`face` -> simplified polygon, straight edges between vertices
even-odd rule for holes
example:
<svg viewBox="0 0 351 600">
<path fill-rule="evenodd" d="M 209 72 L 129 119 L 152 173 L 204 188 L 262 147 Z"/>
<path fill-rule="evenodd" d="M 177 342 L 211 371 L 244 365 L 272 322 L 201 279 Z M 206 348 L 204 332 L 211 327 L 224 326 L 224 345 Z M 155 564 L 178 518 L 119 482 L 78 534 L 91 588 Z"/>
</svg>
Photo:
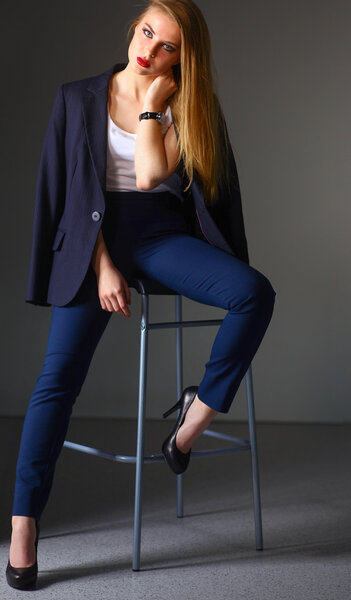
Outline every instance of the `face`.
<svg viewBox="0 0 351 600">
<path fill-rule="evenodd" d="M 161 11 L 150 10 L 135 28 L 135 32 L 128 49 L 128 56 L 130 65 L 136 73 L 143 75 L 157 75 L 166 71 L 172 66 L 178 64 L 180 60 L 181 33 L 178 25 Z"/>
</svg>

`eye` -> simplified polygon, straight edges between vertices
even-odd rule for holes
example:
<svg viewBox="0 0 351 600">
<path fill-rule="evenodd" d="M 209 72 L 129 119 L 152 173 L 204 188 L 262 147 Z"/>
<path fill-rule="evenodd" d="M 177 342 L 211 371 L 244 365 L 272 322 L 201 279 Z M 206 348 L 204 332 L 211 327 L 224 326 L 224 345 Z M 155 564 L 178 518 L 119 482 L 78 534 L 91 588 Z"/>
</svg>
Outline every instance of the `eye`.
<svg viewBox="0 0 351 600">
<path fill-rule="evenodd" d="M 144 32 L 145 36 L 151 39 L 152 37 L 152 32 L 146 28 L 143 28 L 142 31 Z M 176 49 L 167 44 L 163 44 L 164 49 L 168 52 L 174 52 L 175 50 Z"/>
<path fill-rule="evenodd" d="M 175 51 L 175 47 L 174 49 L 173 47 L 166 44 L 164 44 L 164 48 L 169 52 L 173 52 Z"/>
</svg>

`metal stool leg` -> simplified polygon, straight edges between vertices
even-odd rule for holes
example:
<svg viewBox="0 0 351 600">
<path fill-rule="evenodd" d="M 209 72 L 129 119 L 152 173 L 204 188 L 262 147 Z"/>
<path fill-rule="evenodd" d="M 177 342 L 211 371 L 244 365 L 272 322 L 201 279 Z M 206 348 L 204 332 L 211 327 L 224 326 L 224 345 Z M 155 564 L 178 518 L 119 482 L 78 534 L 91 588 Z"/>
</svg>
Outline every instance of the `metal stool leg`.
<svg viewBox="0 0 351 600">
<path fill-rule="evenodd" d="M 255 530 L 256 538 L 256 550 L 263 550 L 262 518 L 261 511 L 259 472 L 257 446 L 254 400 L 252 374 L 252 365 L 250 364 L 245 376 L 246 389 L 248 412 L 248 417 L 250 438 L 252 465 L 253 499 L 254 503 Z"/>
<path fill-rule="evenodd" d="M 183 389 L 183 331 L 181 326 L 176 329 L 176 379 L 177 401 L 179 398 Z M 184 512 L 183 503 L 183 474 L 178 474 L 176 480 L 177 478 L 177 517 L 183 517 Z M 182 296 L 175 296 L 175 322 L 182 322 Z"/>
<path fill-rule="evenodd" d="M 133 563 L 132 567 L 133 571 L 138 571 L 140 567 L 141 526 L 142 496 L 142 481 L 144 457 L 144 431 L 145 409 L 145 403 L 147 376 L 147 360 L 149 309 L 149 295 L 141 294 L 141 326 L 140 349 L 139 389 L 138 410 L 137 445 L 136 466 L 135 493 L 134 528 L 133 557 Z"/>
<path fill-rule="evenodd" d="M 144 457 L 144 433 L 147 373 L 148 333 L 150 329 L 176 328 L 176 376 L 177 398 L 178 400 L 183 389 L 183 340 L 182 335 L 183 327 L 219 326 L 224 319 L 218 319 L 182 321 L 182 296 L 177 294 L 175 298 L 175 312 L 176 320 L 171 322 L 149 323 L 149 293 L 156 293 L 153 288 L 150 292 L 144 287 L 144 283 L 141 279 L 136 287 L 141 297 L 141 317 L 139 387 L 137 437 L 137 451 L 136 456 L 128 456 L 107 452 L 103 450 L 67 441 L 63 445 L 74 450 L 110 460 L 136 464 L 134 522 L 133 557 L 132 570 L 136 571 L 140 570 L 141 528 L 142 506 L 142 482 L 144 462 L 164 462 L 164 458 L 161 454 Z M 262 523 L 257 448 L 251 364 L 245 375 L 250 441 L 240 438 L 224 434 L 207 429 L 203 434 L 233 443 L 230 447 L 201 450 L 192 452 L 192 458 L 205 458 L 209 456 L 218 456 L 241 451 L 251 450 L 254 511 L 256 539 L 256 550 L 263 550 Z M 177 478 L 177 517 L 183 517 L 183 475 L 179 474 Z"/>
</svg>

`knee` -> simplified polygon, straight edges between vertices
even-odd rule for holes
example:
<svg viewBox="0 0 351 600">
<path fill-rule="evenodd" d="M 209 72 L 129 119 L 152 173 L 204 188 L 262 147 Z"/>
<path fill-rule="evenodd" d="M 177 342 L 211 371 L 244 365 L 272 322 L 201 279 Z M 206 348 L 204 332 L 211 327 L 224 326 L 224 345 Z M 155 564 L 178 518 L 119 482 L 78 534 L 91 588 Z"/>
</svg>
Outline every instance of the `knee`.
<svg viewBox="0 0 351 600">
<path fill-rule="evenodd" d="M 241 288 L 241 299 L 239 303 L 241 309 L 247 309 L 250 311 L 262 311 L 262 308 L 268 312 L 272 312 L 274 305 L 276 293 L 270 281 L 264 274 L 251 267 L 250 274 L 246 279 L 245 282 Z M 236 296 L 236 309 L 238 308 L 237 301 L 237 293 Z"/>
<path fill-rule="evenodd" d="M 36 386 L 32 396 L 32 403 L 39 404 L 56 401 L 63 405 L 72 406 L 80 392 L 84 379 L 85 371 L 82 367 L 81 363 L 72 356 L 68 354 L 59 353 L 47 355 L 40 375 L 37 380 Z"/>
<path fill-rule="evenodd" d="M 276 293 L 271 283 L 267 277 L 258 271 L 259 276 L 254 287 L 254 293 L 261 306 L 263 302 L 268 307 L 273 307 L 275 300 Z"/>
</svg>

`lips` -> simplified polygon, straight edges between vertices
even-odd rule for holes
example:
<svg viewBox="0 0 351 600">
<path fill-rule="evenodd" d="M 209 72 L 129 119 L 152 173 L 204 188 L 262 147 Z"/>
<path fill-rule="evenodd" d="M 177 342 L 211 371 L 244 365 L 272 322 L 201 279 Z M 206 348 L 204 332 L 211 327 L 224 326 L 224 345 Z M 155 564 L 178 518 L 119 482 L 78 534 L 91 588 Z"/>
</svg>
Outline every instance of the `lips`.
<svg viewBox="0 0 351 600">
<path fill-rule="evenodd" d="M 140 57 L 137 57 L 137 61 L 140 66 L 145 67 L 150 67 L 150 62 Z"/>
</svg>

